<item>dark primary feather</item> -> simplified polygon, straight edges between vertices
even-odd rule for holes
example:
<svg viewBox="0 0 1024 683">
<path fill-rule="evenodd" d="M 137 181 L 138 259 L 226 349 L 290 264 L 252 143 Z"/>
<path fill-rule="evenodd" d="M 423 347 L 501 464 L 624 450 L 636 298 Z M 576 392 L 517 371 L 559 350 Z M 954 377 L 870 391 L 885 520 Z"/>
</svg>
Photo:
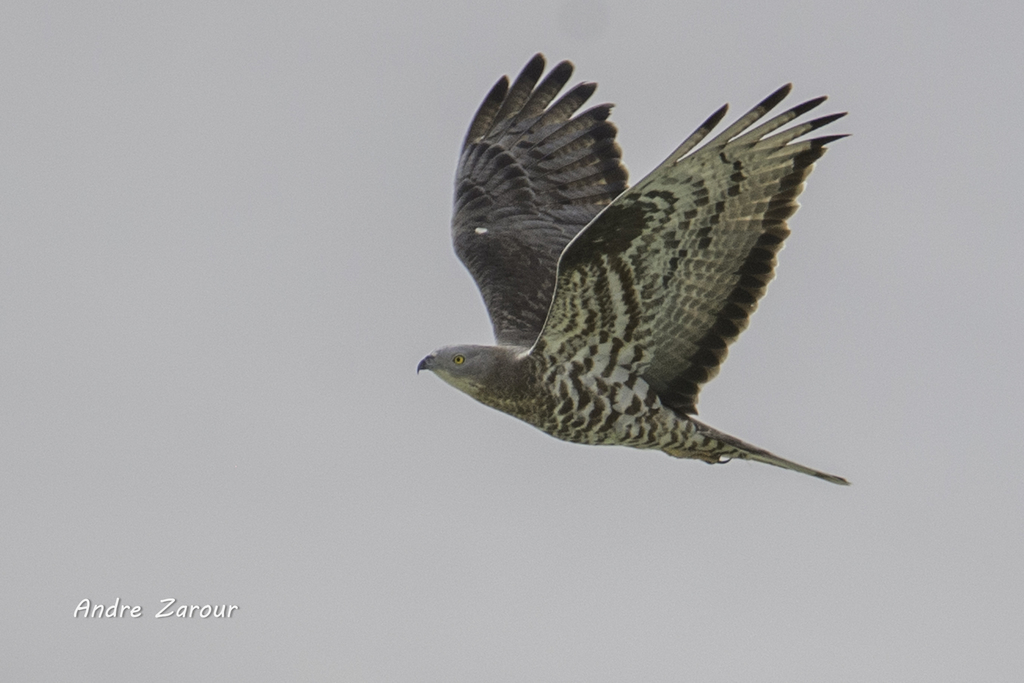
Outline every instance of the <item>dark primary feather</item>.
<svg viewBox="0 0 1024 683">
<path fill-rule="evenodd" d="M 538 53 L 526 66 L 510 87 L 505 76 L 496 83 L 474 117 L 464 143 L 457 170 L 452 235 L 456 252 L 473 276 L 485 301 L 498 344 L 531 346 L 543 326 L 553 294 L 558 257 L 567 243 L 627 186 L 627 173 L 620 160 L 621 152 L 615 141 L 616 127 L 607 120 L 612 105 L 604 103 L 573 116 L 593 93 L 597 85 L 582 82 L 554 101 L 571 76 L 574 66 L 565 60 L 556 65 L 541 82 L 545 59 Z"/>
<path fill-rule="evenodd" d="M 770 135 L 825 100 L 820 98 L 803 103 L 755 128 L 750 128 L 790 92 L 787 84 L 698 150 L 692 151 L 721 119 L 726 109 L 720 109 L 655 170 L 617 199 L 566 247 L 559 264 L 555 298 L 535 351 L 570 358 L 589 345 L 586 353 L 598 353 L 593 340 L 608 336 L 623 342 L 606 347 L 616 363 L 638 370 L 666 405 L 683 414 L 695 414 L 699 388 L 717 373 L 730 345 L 746 327 L 775 270 L 776 256 L 789 232 L 786 221 L 798 207 L 796 200 L 815 160 L 825 153 L 825 145 L 842 135 L 796 140 L 844 114 L 822 117 Z"/>
</svg>

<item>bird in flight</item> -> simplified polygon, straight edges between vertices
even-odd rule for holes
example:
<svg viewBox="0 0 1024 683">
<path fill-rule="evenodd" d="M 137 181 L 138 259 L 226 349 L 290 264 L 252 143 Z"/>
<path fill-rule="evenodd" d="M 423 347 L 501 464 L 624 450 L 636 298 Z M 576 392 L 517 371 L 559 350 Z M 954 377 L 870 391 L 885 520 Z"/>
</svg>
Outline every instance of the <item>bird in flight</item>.
<svg viewBox="0 0 1024 683">
<path fill-rule="evenodd" d="M 789 94 L 790 84 L 778 89 L 733 124 L 698 148 L 726 113 L 727 105 L 716 111 L 663 162 L 637 184 L 629 188 L 608 103 L 576 113 L 597 88 L 595 83 L 580 83 L 555 100 L 571 76 L 573 64 L 561 61 L 541 80 L 546 60 L 538 53 L 511 84 L 503 76 L 490 91 L 472 121 L 458 162 L 452 231 L 455 251 L 477 282 L 492 322 L 497 345 L 458 345 L 439 348 L 418 365 L 481 402 L 569 442 L 660 450 L 672 456 L 719 464 L 734 459 L 758 461 L 847 485 L 847 480 L 792 462 L 703 424 L 695 418 L 699 388 L 716 375 L 730 345 L 745 328 L 770 280 L 805 180 L 829 143 L 844 136 L 802 137 L 844 116 L 844 112 L 786 126 L 827 99 L 813 98 L 761 123 L 762 118 Z"/>
</svg>

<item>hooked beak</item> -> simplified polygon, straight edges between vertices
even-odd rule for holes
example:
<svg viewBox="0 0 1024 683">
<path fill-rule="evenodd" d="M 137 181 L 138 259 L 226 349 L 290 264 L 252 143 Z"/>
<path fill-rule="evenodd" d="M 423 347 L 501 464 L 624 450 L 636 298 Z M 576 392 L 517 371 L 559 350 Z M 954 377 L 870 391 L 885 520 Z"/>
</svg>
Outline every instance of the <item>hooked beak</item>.
<svg viewBox="0 0 1024 683">
<path fill-rule="evenodd" d="M 422 370 L 431 370 L 431 364 L 435 357 L 433 354 L 431 354 L 421 360 L 417 367 L 417 374 Z"/>
</svg>

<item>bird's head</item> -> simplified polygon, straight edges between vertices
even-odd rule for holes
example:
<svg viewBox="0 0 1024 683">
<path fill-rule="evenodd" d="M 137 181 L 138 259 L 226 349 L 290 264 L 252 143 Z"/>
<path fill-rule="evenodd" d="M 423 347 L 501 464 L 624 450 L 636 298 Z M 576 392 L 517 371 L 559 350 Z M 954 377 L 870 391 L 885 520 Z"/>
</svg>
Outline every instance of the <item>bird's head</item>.
<svg viewBox="0 0 1024 683">
<path fill-rule="evenodd" d="M 455 345 L 444 347 L 435 351 L 420 361 L 416 371 L 429 370 L 448 383 L 462 391 L 474 397 L 487 383 L 494 371 L 497 360 L 496 347 L 472 345 Z"/>
</svg>

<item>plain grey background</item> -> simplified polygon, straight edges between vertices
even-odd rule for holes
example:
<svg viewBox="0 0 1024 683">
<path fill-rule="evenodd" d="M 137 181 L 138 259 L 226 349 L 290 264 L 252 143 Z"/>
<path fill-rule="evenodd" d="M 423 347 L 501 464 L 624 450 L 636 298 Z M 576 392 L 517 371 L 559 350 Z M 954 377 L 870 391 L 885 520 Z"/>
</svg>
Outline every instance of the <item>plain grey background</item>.
<svg viewBox="0 0 1024 683">
<path fill-rule="evenodd" d="M 682 681 L 1020 681 L 1024 676 L 1021 410 L 1024 405 L 1023 128 L 1024 10 L 1019 2 L 495 2 L 81 3 L 8 0 L 0 27 L 0 616 L 3 680 Z M 768 296 L 699 405 L 705 421 L 789 458 L 851 478 L 849 489 L 754 463 L 709 467 L 652 453 L 564 444 L 475 402 L 414 367 L 439 344 L 491 340 L 483 304 L 448 242 L 451 182 L 459 145 L 474 109 L 501 73 L 515 74 L 535 51 L 577 62 L 577 78 L 601 82 L 593 103 L 611 100 L 631 178 L 638 181 L 723 101 L 732 103 L 729 121 L 784 82 L 796 83 L 790 103 L 829 93 L 821 112 L 851 111 L 833 130 L 854 135 L 834 144 L 812 175 Z M 240 606 L 231 619 L 154 619 L 162 599 Z M 74 608 L 83 599 L 143 606 L 140 619 L 75 619 Z"/>
</svg>

